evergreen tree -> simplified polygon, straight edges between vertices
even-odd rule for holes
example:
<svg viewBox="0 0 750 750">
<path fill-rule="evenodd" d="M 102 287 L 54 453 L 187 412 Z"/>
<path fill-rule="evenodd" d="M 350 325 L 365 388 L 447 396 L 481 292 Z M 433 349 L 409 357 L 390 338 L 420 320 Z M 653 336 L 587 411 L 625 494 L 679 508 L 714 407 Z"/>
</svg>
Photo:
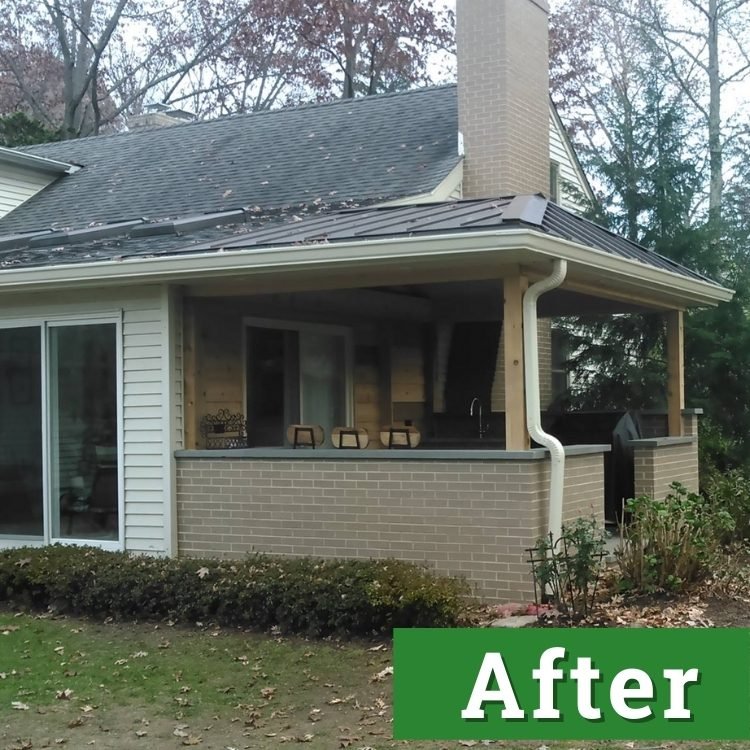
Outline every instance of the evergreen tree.
<svg viewBox="0 0 750 750">
<path fill-rule="evenodd" d="M 704 272 L 717 271 L 717 266 L 702 249 L 705 243 L 702 232 L 689 227 L 690 213 L 700 186 L 698 169 L 685 152 L 687 113 L 681 96 L 663 76 L 658 53 L 653 50 L 650 57 L 641 59 L 637 66 L 631 59 L 620 69 L 618 78 L 598 92 L 599 124 L 607 134 L 606 142 L 591 145 L 583 154 L 587 168 L 593 174 L 602 194 L 601 203 L 591 209 L 592 218 L 620 235 Z M 663 320 L 659 314 L 622 314 L 571 319 L 562 323 L 568 335 L 573 386 L 569 406 L 585 409 L 663 408 L 666 403 L 666 388 Z"/>
<path fill-rule="evenodd" d="M 16 112 L 9 115 L 0 117 L 0 146 L 11 148 L 60 140 L 61 138 L 59 131 L 50 130 L 38 121 L 31 118 L 22 112 Z"/>
</svg>

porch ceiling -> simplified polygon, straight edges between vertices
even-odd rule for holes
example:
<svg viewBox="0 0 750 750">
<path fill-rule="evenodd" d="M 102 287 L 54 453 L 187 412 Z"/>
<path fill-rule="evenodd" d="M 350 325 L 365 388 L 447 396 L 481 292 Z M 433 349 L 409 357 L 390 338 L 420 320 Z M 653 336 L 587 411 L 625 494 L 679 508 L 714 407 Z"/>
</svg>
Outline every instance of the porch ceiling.
<svg viewBox="0 0 750 750">
<path fill-rule="evenodd" d="M 379 318 L 393 320 L 418 320 L 427 322 L 438 319 L 457 321 L 501 320 L 503 306 L 502 279 L 495 278 L 478 280 L 396 285 L 361 288 L 341 288 L 312 291 L 299 291 L 250 294 L 238 281 L 230 287 L 224 284 L 204 284 L 186 287 L 186 291 L 189 297 L 221 298 L 226 306 L 230 300 L 245 310 L 278 310 L 304 308 L 354 319 L 361 315 L 363 309 L 377 309 Z M 540 298 L 539 317 L 650 312 L 658 309 L 651 306 L 601 297 L 568 289 L 557 289 Z"/>
</svg>

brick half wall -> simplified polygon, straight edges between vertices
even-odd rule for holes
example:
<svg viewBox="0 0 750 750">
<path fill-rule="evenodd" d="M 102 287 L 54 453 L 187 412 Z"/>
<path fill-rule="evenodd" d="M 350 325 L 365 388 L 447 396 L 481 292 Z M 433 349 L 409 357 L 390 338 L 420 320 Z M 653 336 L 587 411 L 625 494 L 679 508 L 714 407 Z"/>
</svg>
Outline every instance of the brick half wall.
<svg viewBox="0 0 750 750">
<path fill-rule="evenodd" d="M 549 463 L 543 450 L 524 452 L 531 457 L 508 460 L 419 460 L 396 458 L 311 458 L 177 457 L 177 512 L 180 555 L 237 558 L 253 552 L 333 558 L 393 558 L 425 564 L 441 573 L 466 577 L 476 593 L 488 600 L 528 600 L 534 591 L 525 552 L 546 531 Z M 578 514 L 603 519 L 603 459 L 601 451 L 567 457 L 564 520 L 569 521 Z"/>
<path fill-rule="evenodd" d="M 697 492 L 699 488 L 698 440 L 696 436 L 684 436 L 686 437 L 660 438 L 633 441 L 634 452 L 635 490 L 636 496 L 646 495 L 659 499 L 664 499 L 669 492 L 671 482 L 680 482 L 690 491 Z"/>
</svg>

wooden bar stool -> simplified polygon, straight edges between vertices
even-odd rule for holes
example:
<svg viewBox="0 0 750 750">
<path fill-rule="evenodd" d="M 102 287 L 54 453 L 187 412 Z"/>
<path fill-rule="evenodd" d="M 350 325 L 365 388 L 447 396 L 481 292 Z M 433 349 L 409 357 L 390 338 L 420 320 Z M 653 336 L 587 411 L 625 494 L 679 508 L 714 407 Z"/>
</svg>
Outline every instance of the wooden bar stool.
<svg viewBox="0 0 750 750">
<path fill-rule="evenodd" d="M 348 427 L 336 427 L 332 430 L 331 437 L 332 444 L 335 448 L 344 449 L 366 449 L 369 443 L 369 436 L 366 428 Z"/>
<path fill-rule="evenodd" d="M 414 448 L 418 446 L 421 441 L 421 434 L 417 428 L 412 425 L 407 426 L 403 425 L 389 425 L 382 428 L 380 434 L 380 440 L 383 445 L 389 449 L 398 448 Z"/>
<path fill-rule="evenodd" d="M 325 434 L 322 425 L 296 424 L 292 424 L 287 429 L 287 439 L 293 448 L 309 448 L 314 449 L 322 445 L 325 439 Z"/>
</svg>

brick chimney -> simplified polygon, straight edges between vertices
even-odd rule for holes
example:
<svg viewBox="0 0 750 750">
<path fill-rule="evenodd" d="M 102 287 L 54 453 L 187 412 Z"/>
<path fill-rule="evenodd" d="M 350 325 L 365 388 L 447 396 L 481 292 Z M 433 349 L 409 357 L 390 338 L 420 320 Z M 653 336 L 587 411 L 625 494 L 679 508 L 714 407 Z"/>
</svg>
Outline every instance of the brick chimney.
<svg viewBox="0 0 750 750">
<path fill-rule="evenodd" d="M 457 40 L 459 128 L 463 137 L 465 156 L 463 198 L 497 197 L 503 195 L 543 192 L 548 195 L 550 180 L 549 144 L 548 0 L 457 0 Z"/>
</svg>

